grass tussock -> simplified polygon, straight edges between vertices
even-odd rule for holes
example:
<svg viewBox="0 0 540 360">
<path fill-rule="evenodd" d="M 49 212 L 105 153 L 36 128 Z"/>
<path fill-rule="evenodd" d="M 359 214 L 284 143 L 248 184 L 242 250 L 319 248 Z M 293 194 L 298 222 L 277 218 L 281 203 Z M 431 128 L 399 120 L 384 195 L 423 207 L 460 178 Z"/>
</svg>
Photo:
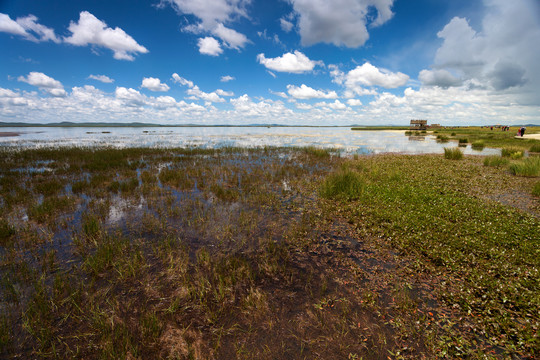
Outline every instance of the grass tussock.
<svg viewBox="0 0 540 360">
<path fill-rule="evenodd" d="M 478 140 L 471 143 L 471 148 L 474 150 L 481 150 L 485 148 L 485 142 L 482 140 Z"/>
<path fill-rule="evenodd" d="M 529 152 L 540 153 L 540 143 L 536 143 L 534 144 L 529 148 Z"/>
<path fill-rule="evenodd" d="M 354 200 L 359 198 L 364 190 L 365 184 L 361 175 L 357 172 L 348 168 L 346 168 L 328 177 L 321 186 L 319 192 L 322 197 L 331 199 L 333 198 L 350 200 Z"/>
<path fill-rule="evenodd" d="M 457 160 L 461 160 L 463 157 L 463 152 L 458 148 L 444 148 L 444 156 L 446 159 Z"/>
<path fill-rule="evenodd" d="M 493 155 L 495 156 L 487 156 L 485 157 L 483 162 L 484 166 L 496 167 L 500 167 L 505 166 L 509 164 L 509 160 L 506 158 L 502 158 L 504 157 Z"/>
<path fill-rule="evenodd" d="M 503 147 L 501 150 L 501 155 L 504 157 L 509 157 L 512 159 L 518 159 L 523 157 L 524 155 L 524 150 L 520 148 L 516 147 Z"/>
<path fill-rule="evenodd" d="M 532 177 L 536 177 L 540 176 L 540 157 L 530 157 L 520 161 L 510 164 L 510 172 L 515 175 L 521 176 Z"/>
</svg>

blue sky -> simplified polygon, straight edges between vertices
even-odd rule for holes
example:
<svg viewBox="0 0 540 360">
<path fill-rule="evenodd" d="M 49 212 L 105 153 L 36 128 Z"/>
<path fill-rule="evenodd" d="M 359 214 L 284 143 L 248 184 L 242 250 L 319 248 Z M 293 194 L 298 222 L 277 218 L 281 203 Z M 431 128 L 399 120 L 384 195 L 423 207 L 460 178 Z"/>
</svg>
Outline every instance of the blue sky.
<svg viewBox="0 0 540 360">
<path fill-rule="evenodd" d="M 520 124 L 540 122 L 540 6 L 538 0 L 452 0 L 155 0 L 143 1 L 121 0 L 97 1 L 67 0 L 0 0 L 0 121 L 35 123 L 64 121 L 145 122 L 169 124 L 238 124 L 273 123 L 293 125 L 406 124 L 414 117 L 448 125 Z"/>
</svg>

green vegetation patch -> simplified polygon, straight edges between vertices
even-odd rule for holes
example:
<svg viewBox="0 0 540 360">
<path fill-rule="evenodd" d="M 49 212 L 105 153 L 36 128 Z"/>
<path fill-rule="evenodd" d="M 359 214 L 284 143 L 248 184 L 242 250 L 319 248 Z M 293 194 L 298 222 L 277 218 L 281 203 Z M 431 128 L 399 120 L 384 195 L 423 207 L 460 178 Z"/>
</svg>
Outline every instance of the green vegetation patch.
<svg viewBox="0 0 540 360">
<path fill-rule="evenodd" d="M 510 166 L 510 170 L 512 174 L 520 176 L 535 177 L 540 176 L 540 157 L 530 157 L 521 161 L 512 163 Z"/>
<path fill-rule="evenodd" d="M 461 160 L 463 157 L 463 152 L 458 148 L 444 148 L 444 156 L 446 159 L 457 160 Z"/>
<path fill-rule="evenodd" d="M 446 301 L 462 311 L 477 317 L 488 336 L 507 349 L 518 348 L 536 353 L 540 347 L 537 331 L 540 321 L 537 310 L 540 306 L 540 299 L 537 295 L 540 287 L 540 223 L 538 218 L 472 196 L 463 190 L 474 186 L 475 166 L 469 163 L 461 163 L 460 167 L 450 167 L 433 156 L 378 156 L 371 159 L 360 159 L 356 164 L 366 180 L 363 184 L 363 191 L 355 193 L 354 202 L 343 202 L 339 196 L 332 197 L 339 202 L 340 211 L 348 216 L 350 221 L 372 234 L 390 239 L 393 245 L 402 251 L 411 252 L 435 266 L 445 279 L 448 288 L 442 291 L 442 296 Z M 328 187 L 326 183 L 348 178 L 339 171 L 328 177 L 322 188 Z"/>
</svg>

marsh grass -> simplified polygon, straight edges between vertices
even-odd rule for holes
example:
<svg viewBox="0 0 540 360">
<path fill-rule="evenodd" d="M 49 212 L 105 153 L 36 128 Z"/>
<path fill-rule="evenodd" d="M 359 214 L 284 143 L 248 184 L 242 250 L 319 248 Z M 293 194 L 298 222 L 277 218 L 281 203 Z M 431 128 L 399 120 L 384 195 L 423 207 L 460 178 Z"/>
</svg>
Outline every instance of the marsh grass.
<svg viewBox="0 0 540 360">
<path fill-rule="evenodd" d="M 361 195 L 365 187 L 365 183 L 361 175 L 357 172 L 349 168 L 345 168 L 340 171 L 328 177 L 321 186 L 319 192 L 322 197 L 327 198 L 340 198 L 348 200 L 355 200 Z"/>
<path fill-rule="evenodd" d="M 478 140 L 473 142 L 472 141 L 471 147 L 472 149 L 477 150 L 481 150 L 485 148 L 485 144 L 483 140 Z"/>
<path fill-rule="evenodd" d="M 540 157 L 529 157 L 521 161 L 512 163 L 509 168 L 511 173 L 515 175 L 521 176 L 532 177 L 536 177 L 540 176 Z"/>
<path fill-rule="evenodd" d="M 441 156 L 402 156 L 341 158 L 331 150 L 293 148 L 283 149 L 81 149 L 4 151 L 0 172 L 0 186 L 4 202 L 0 210 L 0 267 L 0 357 L 5 358 L 268 358 L 315 357 L 322 358 L 385 358 L 394 353 L 410 358 L 432 358 L 441 350 L 455 357 L 473 357 L 490 348 L 483 339 L 488 338 L 510 354 L 532 354 L 534 315 L 528 328 L 517 327 L 538 304 L 531 294 L 538 275 L 523 272 L 536 266 L 535 245 L 523 229 L 538 226 L 534 219 L 467 195 L 475 178 L 489 189 L 498 169 L 480 167 L 482 161 L 469 157 L 458 163 L 444 161 Z M 425 315 L 436 300 L 459 329 L 468 329 L 461 334 Z M 11 171 L 25 168 L 31 164 L 46 164 L 53 170 L 38 174 Z M 429 302 L 416 286 L 417 282 L 430 288 Z M 469 310 L 484 319 L 464 323 Z M 414 253 L 413 266 L 402 257 Z M 496 299 L 501 292 L 507 299 L 503 305 Z M 499 334 L 514 334 L 512 338 L 500 339 Z M 521 183 L 532 179 L 512 177 Z M 480 172 L 491 176 L 474 178 Z"/>
<path fill-rule="evenodd" d="M 457 160 L 461 160 L 463 157 L 463 152 L 458 148 L 444 148 L 444 156 L 446 159 Z"/>
<path fill-rule="evenodd" d="M 496 167 L 500 167 L 505 166 L 509 164 L 509 160 L 506 158 L 502 158 L 504 157 L 493 155 L 495 156 L 487 156 L 485 157 L 483 162 L 484 166 Z"/>
<path fill-rule="evenodd" d="M 536 143 L 534 144 L 529 148 L 529 152 L 540 153 L 540 143 Z"/>
<path fill-rule="evenodd" d="M 442 143 L 445 143 L 449 141 L 449 137 L 445 135 L 439 134 L 441 135 L 437 135 L 436 139 L 438 139 L 436 140 Z"/>
<path fill-rule="evenodd" d="M 524 154 L 524 150 L 520 148 L 516 147 L 503 147 L 501 150 L 501 155 L 504 157 L 509 157 L 513 159 L 517 159 L 522 158 Z"/>
<path fill-rule="evenodd" d="M 539 197 L 540 197 L 540 181 L 538 182 L 534 185 L 532 192 L 532 195 Z"/>
</svg>

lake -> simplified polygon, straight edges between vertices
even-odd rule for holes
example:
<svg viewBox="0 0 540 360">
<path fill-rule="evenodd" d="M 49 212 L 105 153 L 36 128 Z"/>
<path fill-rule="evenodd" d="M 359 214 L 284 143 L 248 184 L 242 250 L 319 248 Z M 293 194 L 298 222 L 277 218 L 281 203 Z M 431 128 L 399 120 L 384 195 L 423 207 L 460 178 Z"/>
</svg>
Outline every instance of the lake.
<svg viewBox="0 0 540 360">
<path fill-rule="evenodd" d="M 0 146 L 26 148 L 80 146 L 87 147 L 108 146 L 120 148 L 129 147 L 201 147 L 208 148 L 231 147 L 262 147 L 266 146 L 287 147 L 294 147 L 312 146 L 326 148 L 337 148 L 346 155 L 355 154 L 401 153 L 410 154 L 443 153 L 445 147 L 456 147 L 458 142 L 450 141 L 445 143 L 437 142 L 434 136 L 406 136 L 403 131 L 353 131 L 348 127 L 181 127 L 7 127 L 0 129 L 1 133 L 19 133 L 19 136 L 0 136 Z M 485 148 L 480 151 L 474 150 L 469 146 L 460 148 L 465 154 L 484 155 L 500 155 L 500 149 Z"/>
</svg>

